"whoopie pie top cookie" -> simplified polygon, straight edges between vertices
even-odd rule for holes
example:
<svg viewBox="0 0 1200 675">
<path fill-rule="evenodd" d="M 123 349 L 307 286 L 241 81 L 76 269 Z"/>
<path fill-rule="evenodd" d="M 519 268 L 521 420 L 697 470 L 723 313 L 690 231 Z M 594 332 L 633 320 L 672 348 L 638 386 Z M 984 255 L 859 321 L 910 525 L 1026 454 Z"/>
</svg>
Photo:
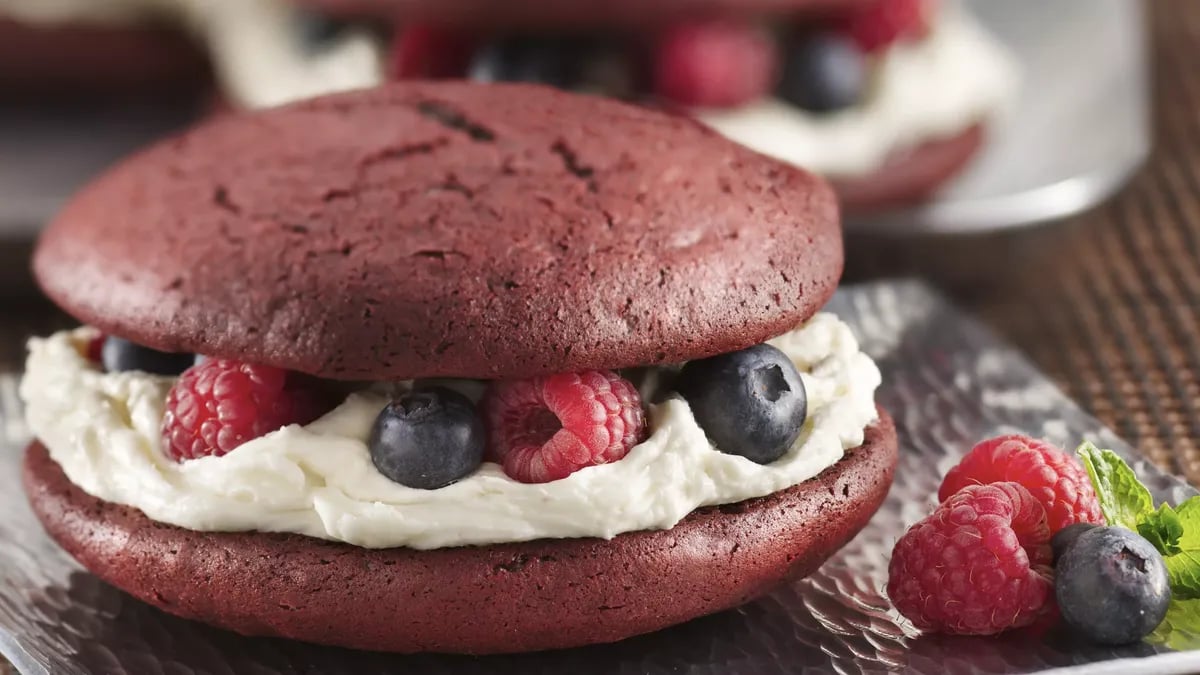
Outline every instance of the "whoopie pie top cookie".
<svg viewBox="0 0 1200 675">
<path fill-rule="evenodd" d="M 216 120 L 158 144 L 115 167 L 72 200 L 43 234 L 33 261 L 37 279 L 51 298 L 86 324 L 158 349 L 240 359 L 336 379 L 491 378 L 678 362 L 745 348 L 792 329 L 827 303 L 843 267 L 839 220 L 833 192 L 820 179 L 742 148 L 686 118 L 537 86 L 448 83 L 399 83 Z"/>
</svg>

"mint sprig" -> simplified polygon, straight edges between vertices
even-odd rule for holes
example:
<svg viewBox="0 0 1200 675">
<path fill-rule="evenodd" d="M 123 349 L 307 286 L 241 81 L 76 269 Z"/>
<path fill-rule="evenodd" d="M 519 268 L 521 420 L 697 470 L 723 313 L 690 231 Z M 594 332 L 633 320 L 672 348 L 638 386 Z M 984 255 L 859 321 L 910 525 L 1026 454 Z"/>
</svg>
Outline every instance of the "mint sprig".
<svg viewBox="0 0 1200 675">
<path fill-rule="evenodd" d="M 1151 495 L 1126 462 L 1113 451 L 1099 448 L 1085 441 L 1076 451 L 1086 469 L 1096 493 L 1103 514 L 1108 524 L 1133 530 L 1149 541 L 1163 556 L 1168 572 L 1173 600 L 1166 622 L 1178 630 L 1189 630 L 1200 634 L 1200 604 L 1187 601 L 1200 600 L 1200 496 L 1195 496 L 1174 508 L 1164 503 L 1155 509 Z"/>
<path fill-rule="evenodd" d="M 1200 600 L 1179 600 L 1173 599 L 1170 604 L 1166 616 L 1163 621 L 1146 639 L 1150 642 L 1156 644 L 1164 644 L 1172 649 L 1181 651 L 1186 650 L 1200 649 Z"/>
<path fill-rule="evenodd" d="M 1192 497 L 1174 510 L 1180 524 L 1180 534 L 1177 544 L 1178 552 L 1164 558 L 1171 582 L 1173 597 L 1183 600 L 1200 599 L 1200 497 Z"/>
<path fill-rule="evenodd" d="M 1153 500 L 1148 490 L 1140 482 L 1130 467 L 1113 451 L 1100 449 L 1090 442 L 1086 441 L 1075 451 L 1084 465 L 1097 495 L 1102 513 L 1109 525 L 1118 525 L 1137 532 L 1139 518 L 1153 510 Z"/>
<path fill-rule="evenodd" d="M 1149 541 L 1165 556 L 1173 556 L 1183 552 L 1179 543 L 1184 531 L 1182 521 L 1174 509 L 1169 505 L 1163 502 L 1157 511 L 1152 511 L 1137 519 L 1136 524 L 1137 531 L 1141 536 Z"/>
</svg>

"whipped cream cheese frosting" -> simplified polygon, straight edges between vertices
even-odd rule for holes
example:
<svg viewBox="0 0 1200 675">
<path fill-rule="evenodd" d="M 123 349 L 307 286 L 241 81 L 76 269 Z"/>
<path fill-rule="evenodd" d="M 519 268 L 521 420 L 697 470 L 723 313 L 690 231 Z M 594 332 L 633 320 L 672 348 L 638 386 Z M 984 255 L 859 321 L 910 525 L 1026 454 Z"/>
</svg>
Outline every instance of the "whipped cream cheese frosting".
<svg viewBox="0 0 1200 675">
<path fill-rule="evenodd" d="M 380 386 L 353 393 L 337 408 L 307 426 L 289 426 L 241 445 L 226 455 L 176 463 L 162 454 L 160 436 L 165 400 L 174 379 L 138 372 L 104 373 L 80 354 L 94 330 L 83 328 L 31 340 L 26 373 L 20 387 L 29 426 L 74 484 L 98 498 L 139 508 L 152 519 L 194 530 L 290 532 L 372 548 L 404 546 L 420 549 L 553 538 L 611 537 L 627 531 L 670 528 L 698 506 L 737 502 L 785 489 L 819 474 L 864 440 L 864 430 L 876 417 L 874 393 L 881 380 L 876 364 L 861 351 L 849 328 L 831 314 L 818 314 L 802 327 L 770 341 L 790 357 L 801 371 L 809 399 L 809 415 L 799 439 L 783 457 L 767 466 L 713 449 L 684 400 L 676 396 L 648 406 L 649 437 L 618 462 L 581 469 L 564 479 L 542 484 L 523 484 L 506 476 L 499 465 L 485 462 L 478 471 L 455 484 L 433 491 L 408 488 L 386 479 L 372 464 L 366 444 L 372 423 L 388 399 Z M 462 382 L 463 393 L 479 395 L 478 383 Z"/>
<path fill-rule="evenodd" d="M 1019 80 L 1015 62 L 1008 52 L 965 11 L 951 4 L 941 11 L 926 39 L 897 45 L 881 56 L 867 99 L 853 108 L 825 115 L 808 112 L 772 97 L 732 110 L 694 110 L 693 115 L 727 137 L 764 154 L 830 176 L 866 175 L 883 166 L 890 154 L 929 141 L 951 137 L 1004 110 L 1016 94 Z"/>
</svg>

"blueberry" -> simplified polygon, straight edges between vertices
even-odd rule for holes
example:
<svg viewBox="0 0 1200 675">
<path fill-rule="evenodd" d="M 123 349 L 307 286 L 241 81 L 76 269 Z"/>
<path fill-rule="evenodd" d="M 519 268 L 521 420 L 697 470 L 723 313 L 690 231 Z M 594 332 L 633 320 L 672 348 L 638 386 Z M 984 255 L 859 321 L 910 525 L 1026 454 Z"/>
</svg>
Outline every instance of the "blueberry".
<svg viewBox="0 0 1200 675">
<path fill-rule="evenodd" d="M 484 427 L 471 400 L 452 390 L 438 387 L 421 389 L 408 393 L 391 402 L 381 411 L 372 428 L 368 445 L 373 463 L 380 472 L 397 483 L 418 489 L 436 489 L 454 482 L 474 471 L 482 462 L 485 439 Z"/>
<path fill-rule="evenodd" d="M 579 64 L 571 45 L 565 40 L 555 38 L 518 36 L 505 38 L 489 43 L 476 53 L 469 68 L 469 78 L 480 82 L 495 82 L 499 81 L 540 83 L 565 89 L 571 87 L 579 77 Z"/>
<path fill-rule="evenodd" d="M 868 80 L 868 65 L 863 54 L 849 37 L 828 33 L 816 33 L 797 37 L 784 47 L 782 72 L 777 91 L 779 97 L 805 110 L 822 113 L 837 111 L 853 106 L 862 99 Z"/>
<path fill-rule="evenodd" d="M 162 375 L 177 375 L 193 365 L 194 359 L 193 354 L 161 352 L 115 336 L 107 336 L 101 350 L 101 360 L 106 371 L 111 372 L 138 371 Z"/>
<path fill-rule="evenodd" d="M 1100 644 L 1118 645 L 1136 642 L 1154 630 L 1165 616 L 1171 596 L 1166 566 L 1160 554 L 1148 541 L 1129 530 L 1118 527 L 1098 527 L 1082 533 L 1057 564 L 1055 586 L 1056 598 L 1065 624 L 1086 638 Z"/>
<path fill-rule="evenodd" d="M 1089 523 L 1075 523 L 1064 528 L 1058 532 L 1052 537 L 1051 542 L 1054 564 L 1057 564 L 1062 557 L 1074 544 L 1081 535 L 1097 527 L 1097 525 Z"/>
<path fill-rule="evenodd" d="M 539 37 L 517 36 L 501 39 L 487 44 L 474 55 L 468 71 L 470 79 L 485 82 L 507 81 L 540 83 L 568 90 L 584 90 L 616 97 L 631 96 L 636 85 L 633 65 L 622 46 L 601 38 L 573 37 Z"/>
<path fill-rule="evenodd" d="M 739 351 L 690 362 L 684 366 L 676 383 L 676 389 L 688 402 L 697 421 L 718 450 L 726 453 L 740 455 L 760 464 L 769 464 L 784 455 L 798 437 L 807 415 L 807 396 L 801 377 L 791 360 L 777 348 L 764 344 Z"/>
<path fill-rule="evenodd" d="M 297 16 L 297 29 L 305 49 L 311 52 L 318 52 L 329 46 L 332 42 L 342 35 L 350 26 L 349 22 L 332 18 L 322 14 L 310 12 L 300 12 Z"/>
</svg>

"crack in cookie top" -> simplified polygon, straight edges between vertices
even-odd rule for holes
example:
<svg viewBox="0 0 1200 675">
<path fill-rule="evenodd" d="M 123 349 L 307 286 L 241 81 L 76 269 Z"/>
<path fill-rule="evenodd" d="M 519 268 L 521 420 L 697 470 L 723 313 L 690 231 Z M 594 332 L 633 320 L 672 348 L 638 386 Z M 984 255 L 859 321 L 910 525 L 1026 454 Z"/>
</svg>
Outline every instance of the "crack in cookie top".
<svg viewBox="0 0 1200 675">
<path fill-rule="evenodd" d="M 143 151 L 103 175 L 73 199 L 44 233 L 33 259 L 36 276 L 49 296 L 81 321 L 160 350 L 197 352 L 342 379 L 391 379 L 449 376 L 487 379 L 684 361 L 752 346 L 799 325 L 829 300 L 841 271 L 842 253 L 837 207 L 831 190 L 819 178 L 737 146 L 687 118 L 535 86 L 407 83 L 338 95 L 240 116 L 225 116 Z"/>
</svg>

